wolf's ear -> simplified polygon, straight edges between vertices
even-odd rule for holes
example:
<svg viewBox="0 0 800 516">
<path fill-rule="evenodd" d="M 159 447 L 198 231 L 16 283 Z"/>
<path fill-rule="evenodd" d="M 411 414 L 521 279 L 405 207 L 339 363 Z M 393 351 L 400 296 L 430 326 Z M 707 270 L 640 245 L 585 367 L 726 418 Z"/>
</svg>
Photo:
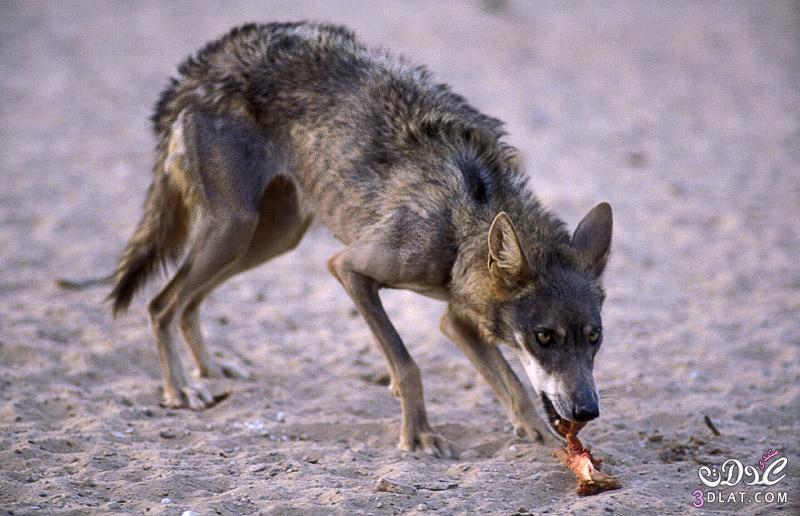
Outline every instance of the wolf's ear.
<svg viewBox="0 0 800 516">
<path fill-rule="evenodd" d="M 532 271 L 529 261 L 522 248 L 511 220 L 505 212 L 500 212 L 495 218 L 490 228 L 488 238 L 488 267 L 492 276 L 499 280 L 507 287 L 512 288 L 530 280 L 532 276 Z"/>
<path fill-rule="evenodd" d="M 599 204 L 590 211 L 578 225 L 572 237 L 571 246 L 580 253 L 587 264 L 591 273 L 599 277 L 602 273 L 607 263 L 610 251 L 613 224 L 611 206 L 605 202 Z"/>
</svg>

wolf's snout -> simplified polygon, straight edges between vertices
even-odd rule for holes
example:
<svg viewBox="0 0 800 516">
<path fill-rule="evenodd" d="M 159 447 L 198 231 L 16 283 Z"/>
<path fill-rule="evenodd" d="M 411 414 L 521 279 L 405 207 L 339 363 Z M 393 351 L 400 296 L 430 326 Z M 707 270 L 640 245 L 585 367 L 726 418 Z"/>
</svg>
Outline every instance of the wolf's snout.
<svg viewBox="0 0 800 516">
<path fill-rule="evenodd" d="M 594 419 L 599 416 L 599 408 L 598 403 L 594 402 L 592 403 L 575 405 L 573 409 L 573 420 L 580 422 L 586 422 Z"/>
<path fill-rule="evenodd" d="M 578 422 L 586 422 L 595 419 L 599 416 L 599 398 L 596 392 L 593 388 L 589 387 L 582 390 L 572 397 L 571 415 L 571 419 Z"/>
</svg>

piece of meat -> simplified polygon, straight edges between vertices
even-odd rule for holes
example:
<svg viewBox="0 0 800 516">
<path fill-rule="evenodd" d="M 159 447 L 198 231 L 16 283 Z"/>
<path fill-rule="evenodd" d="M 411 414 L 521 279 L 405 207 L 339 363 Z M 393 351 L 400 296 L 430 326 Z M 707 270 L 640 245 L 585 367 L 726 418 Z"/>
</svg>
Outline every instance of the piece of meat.
<svg viewBox="0 0 800 516">
<path fill-rule="evenodd" d="M 577 493 L 583 496 L 590 495 L 609 490 L 618 489 L 620 485 L 616 477 L 600 472 L 601 461 L 593 457 L 590 451 L 584 447 L 576 435 L 585 424 L 566 421 L 561 420 L 556 424 L 556 428 L 567 441 L 567 447 L 554 450 L 554 456 L 560 460 L 578 479 Z"/>
</svg>

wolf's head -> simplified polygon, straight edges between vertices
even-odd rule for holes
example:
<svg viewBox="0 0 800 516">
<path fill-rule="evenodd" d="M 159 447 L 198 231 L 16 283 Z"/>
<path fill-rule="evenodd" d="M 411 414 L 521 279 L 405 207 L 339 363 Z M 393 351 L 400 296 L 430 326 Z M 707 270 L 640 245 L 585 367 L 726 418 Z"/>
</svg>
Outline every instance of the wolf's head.
<svg viewBox="0 0 800 516">
<path fill-rule="evenodd" d="M 488 239 L 488 271 L 494 299 L 486 305 L 489 309 L 484 314 L 482 329 L 489 339 L 510 345 L 516 350 L 533 386 L 541 397 L 551 423 L 555 423 L 559 418 L 572 421 L 588 421 L 599 416 L 599 396 L 593 377 L 593 362 L 603 340 L 601 309 L 605 296 L 599 280 L 609 256 L 612 230 L 612 211 L 608 203 L 602 203 L 590 211 L 579 224 L 569 242 L 554 250 L 537 250 L 533 248 L 527 253 L 511 220 L 505 212 L 497 215 L 491 226 Z"/>
</svg>

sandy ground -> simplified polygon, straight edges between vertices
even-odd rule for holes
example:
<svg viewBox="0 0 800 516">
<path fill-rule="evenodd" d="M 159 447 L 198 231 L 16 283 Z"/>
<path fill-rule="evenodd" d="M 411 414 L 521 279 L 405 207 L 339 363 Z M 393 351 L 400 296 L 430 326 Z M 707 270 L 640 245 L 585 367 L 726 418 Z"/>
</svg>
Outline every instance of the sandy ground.
<svg viewBox="0 0 800 516">
<path fill-rule="evenodd" d="M 787 503 L 707 503 L 701 512 L 792 513 L 800 500 L 800 13 L 798 3 L 620 3 L 596 11 L 591 3 L 363 2 L 83 3 L 0 3 L 0 514 L 70 514 L 122 512 L 160 514 L 440 513 L 678 514 L 692 512 L 692 491 L 701 487 L 697 469 L 733 458 L 752 466 L 769 447 L 788 459 L 785 478 L 773 486 L 719 487 L 718 494 L 787 493 Z M 603 398 L 603 415 L 582 433 L 624 485 L 620 491 L 577 498 L 572 477 L 543 448 L 513 438 L 501 408 L 463 356 L 436 330 L 441 304 L 403 291 L 384 294 L 387 309 L 422 368 L 431 422 L 463 452 L 459 460 L 440 460 L 396 450 L 399 405 L 381 383 L 385 370 L 367 328 L 323 264 L 339 244 L 322 228 L 313 228 L 297 251 L 225 284 L 204 305 L 204 325 L 211 346 L 252 373 L 251 381 L 210 381 L 213 392 L 232 391 L 230 399 L 203 413 L 160 409 L 160 370 L 140 297 L 127 315 L 113 322 L 103 301 L 106 288 L 73 291 L 57 288 L 55 278 L 100 275 L 108 272 L 138 219 L 150 174 L 153 142 L 147 118 L 158 93 L 178 62 L 206 41 L 245 21 L 293 20 L 303 18 L 346 23 L 370 44 L 385 46 L 428 66 L 481 109 L 508 122 L 509 140 L 522 150 L 535 192 L 571 226 L 601 199 L 613 203 L 616 218 L 613 257 L 606 275 L 605 342 L 595 370 Z M 376 492 L 375 483 L 384 475 L 414 487 L 406 494 Z M 703 416 L 712 418 L 722 435 L 713 436 Z"/>
</svg>

